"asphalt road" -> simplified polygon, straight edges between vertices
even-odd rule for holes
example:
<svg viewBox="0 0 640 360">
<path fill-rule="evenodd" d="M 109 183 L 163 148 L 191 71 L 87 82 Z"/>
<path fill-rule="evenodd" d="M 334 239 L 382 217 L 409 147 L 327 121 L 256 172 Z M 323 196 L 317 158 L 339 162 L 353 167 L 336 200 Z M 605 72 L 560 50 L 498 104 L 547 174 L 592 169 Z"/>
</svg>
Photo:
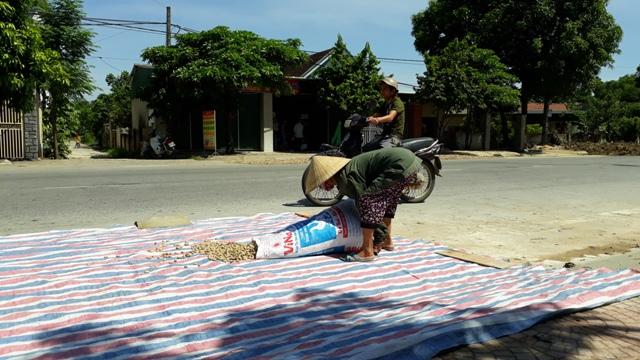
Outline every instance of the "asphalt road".
<svg viewBox="0 0 640 360">
<path fill-rule="evenodd" d="M 310 207 L 301 193 L 299 180 L 305 165 L 234 165 L 211 161 L 105 161 L 97 159 L 75 166 L 72 161 L 60 166 L 22 166 L 18 163 L 0 166 L 0 235 L 36 232 L 57 229 L 104 227 L 125 224 L 153 215 L 182 214 L 194 220 L 216 217 L 247 216 L 263 212 L 279 213 L 300 211 L 317 212 L 320 208 Z M 617 220 L 612 224 L 618 227 L 626 221 L 638 228 L 640 208 L 640 157 L 569 157 L 565 158 L 498 158 L 444 161 L 443 178 L 438 178 L 434 192 L 424 204 L 403 204 L 399 207 L 396 230 L 407 235 L 439 240 L 464 239 L 472 244 L 508 237 L 516 252 L 520 241 L 531 241 L 535 247 L 536 238 L 555 240 L 542 232 L 559 233 L 570 224 Z M 615 233 L 615 229 L 594 229 L 603 233 Z M 529 234 L 538 228 L 542 235 Z"/>
</svg>

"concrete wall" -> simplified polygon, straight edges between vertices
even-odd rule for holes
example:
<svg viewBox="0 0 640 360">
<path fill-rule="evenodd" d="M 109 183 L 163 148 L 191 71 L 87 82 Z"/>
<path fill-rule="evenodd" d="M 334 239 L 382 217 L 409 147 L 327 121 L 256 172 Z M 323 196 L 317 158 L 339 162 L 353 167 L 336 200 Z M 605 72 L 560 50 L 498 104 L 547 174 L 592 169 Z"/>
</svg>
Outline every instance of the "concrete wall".
<svg viewBox="0 0 640 360">
<path fill-rule="evenodd" d="M 263 152 L 268 152 L 270 153 L 274 151 L 274 146 L 273 111 L 273 95 L 270 93 L 262 93 L 261 110 L 261 125 L 262 131 L 261 144 L 261 148 Z"/>
<path fill-rule="evenodd" d="M 25 113 L 23 118 L 24 124 L 24 158 L 30 160 L 36 160 L 43 156 L 42 129 L 42 114 L 40 108 L 39 96 L 36 93 L 35 98 L 35 103 L 34 108 L 31 112 Z"/>
<path fill-rule="evenodd" d="M 148 116 L 148 111 L 147 102 L 141 100 L 136 98 L 132 100 L 131 107 L 131 111 L 132 117 L 131 119 L 132 129 L 139 129 L 147 126 Z"/>
</svg>

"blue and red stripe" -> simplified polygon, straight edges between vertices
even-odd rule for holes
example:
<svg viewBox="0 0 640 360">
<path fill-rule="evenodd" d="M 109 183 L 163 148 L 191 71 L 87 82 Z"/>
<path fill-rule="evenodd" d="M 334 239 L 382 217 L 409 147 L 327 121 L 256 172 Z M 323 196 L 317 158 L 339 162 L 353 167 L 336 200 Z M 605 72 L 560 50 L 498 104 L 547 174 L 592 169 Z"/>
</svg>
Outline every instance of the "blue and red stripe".
<svg viewBox="0 0 640 360">
<path fill-rule="evenodd" d="M 236 241 L 284 228 L 300 219 L 292 214 L 260 214 L 253 217 L 210 219 L 182 227 L 139 230 L 131 226 L 102 229 L 84 229 L 0 237 L 0 359 L 13 357 L 55 359 L 74 357 L 90 358 L 218 358 L 370 358 L 379 357 L 426 358 L 448 347 L 460 345 L 460 339 L 483 341 L 519 331 L 555 314 L 580 310 L 640 295 L 640 275 L 631 271 L 587 270 L 546 270 L 541 267 L 523 267 L 501 270 L 470 264 L 435 254 L 446 247 L 417 240 L 397 239 L 397 251 L 383 253 L 375 263 L 344 263 L 332 256 L 253 261 L 230 264 L 209 261 L 202 256 L 182 257 L 192 244 L 209 239 Z M 155 251 L 160 246 L 169 257 Z"/>
</svg>

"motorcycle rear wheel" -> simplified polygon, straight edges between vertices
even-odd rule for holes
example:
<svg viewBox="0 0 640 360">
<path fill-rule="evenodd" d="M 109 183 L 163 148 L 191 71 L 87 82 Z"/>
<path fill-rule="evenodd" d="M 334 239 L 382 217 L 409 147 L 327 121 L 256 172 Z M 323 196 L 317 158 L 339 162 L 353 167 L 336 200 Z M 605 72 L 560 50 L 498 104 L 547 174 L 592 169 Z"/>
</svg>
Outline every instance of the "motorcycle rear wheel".
<svg viewBox="0 0 640 360">
<path fill-rule="evenodd" d="M 331 206 L 336 204 L 342 199 L 344 195 L 335 187 L 329 191 L 322 189 L 324 188 L 317 187 L 307 194 L 305 192 L 305 197 L 313 204 L 317 206 Z M 304 194 L 304 188 L 306 179 L 308 175 L 309 167 L 307 167 L 304 172 L 301 181 L 301 185 Z"/>
<path fill-rule="evenodd" d="M 419 203 L 424 201 L 432 192 L 435 186 L 435 174 L 436 172 L 434 167 L 429 161 L 423 160 L 421 169 L 418 171 L 423 174 L 425 178 L 425 182 L 419 187 L 415 189 L 405 188 L 402 193 L 401 198 L 404 202 L 411 203 Z"/>
</svg>

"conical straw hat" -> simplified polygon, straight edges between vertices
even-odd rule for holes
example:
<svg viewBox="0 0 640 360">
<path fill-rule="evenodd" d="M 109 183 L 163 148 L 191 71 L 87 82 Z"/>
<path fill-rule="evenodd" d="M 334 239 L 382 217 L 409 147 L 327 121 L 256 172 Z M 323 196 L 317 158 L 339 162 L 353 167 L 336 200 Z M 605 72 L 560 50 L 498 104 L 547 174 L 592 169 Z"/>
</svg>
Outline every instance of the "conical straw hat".
<svg viewBox="0 0 640 360">
<path fill-rule="evenodd" d="M 317 155 L 317 156 L 312 157 L 305 183 L 305 194 L 307 194 L 311 191 L 316 188 L 339 172 L 350 160 L 342 157 L 324 156 Z"/>
</svg>

